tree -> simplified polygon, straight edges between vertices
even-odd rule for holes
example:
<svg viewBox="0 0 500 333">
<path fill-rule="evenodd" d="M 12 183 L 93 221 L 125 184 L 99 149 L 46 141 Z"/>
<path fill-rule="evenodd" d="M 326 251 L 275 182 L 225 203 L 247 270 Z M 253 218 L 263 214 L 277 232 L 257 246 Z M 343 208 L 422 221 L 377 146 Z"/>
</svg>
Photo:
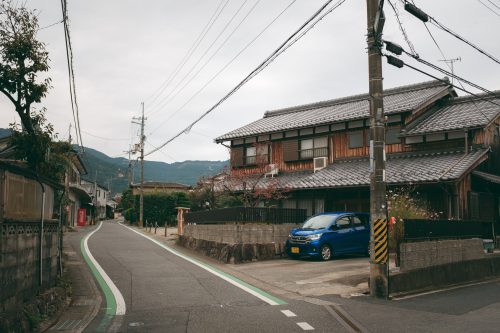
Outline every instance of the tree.
<svg viewBox="0 0 500 333">
<path fill-rule="evenodd" d="M 48 53 L 45 48 L 45 44 L 36 39 L 36 35 L 39 27 L 36 12 L 29 10 L 23 6 L 17 7 L 17 3 L 10 0 L 1 0 L 0 5 L 0 91 L 12 102 L 24 128 L 30 135 L 35 136 L 35 120 L 33 117 L 31 108 L 33 103 L 38 103 L 45 97 L 50 86 L 51 78 L 39 79 L 37 74 L 49 71 L 49 60 Z"/>
</svg>

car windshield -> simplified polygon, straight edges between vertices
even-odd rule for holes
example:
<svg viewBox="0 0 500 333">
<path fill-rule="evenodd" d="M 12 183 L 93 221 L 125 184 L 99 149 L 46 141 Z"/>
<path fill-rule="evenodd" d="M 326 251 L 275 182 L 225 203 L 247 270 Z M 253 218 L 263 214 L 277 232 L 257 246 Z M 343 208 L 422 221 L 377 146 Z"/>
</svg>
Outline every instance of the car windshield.
<svg viewBox="0 0 500 333">
<path fill-rule="evenodd" d="M 337 216 L 338 215 L 318 215 L 320 216 L 315 216 L 307 220 L 302 227 L 302 229 L 314 229 L 312 230 L 322 229 L 327 227 L 334 221 Z"/>
</svg>

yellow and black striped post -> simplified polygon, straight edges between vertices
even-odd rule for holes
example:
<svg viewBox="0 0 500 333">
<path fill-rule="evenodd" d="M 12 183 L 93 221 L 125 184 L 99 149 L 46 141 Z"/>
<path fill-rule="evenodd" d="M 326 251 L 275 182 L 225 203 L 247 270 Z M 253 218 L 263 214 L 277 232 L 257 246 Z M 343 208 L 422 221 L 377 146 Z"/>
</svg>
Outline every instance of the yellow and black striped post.
<svg viewBox="0 0 500 333">
<path fill-rule="evenodd" d="M 374 255 L 373 257 L 375 262 L 379 264 L 386 264 L 388 261 L 388 228 L 387 219 L 378 219 L 374 221 L 374 232 L 373 230 L 374 244 L 373 246 L 374 250 Z"/>
</svg>

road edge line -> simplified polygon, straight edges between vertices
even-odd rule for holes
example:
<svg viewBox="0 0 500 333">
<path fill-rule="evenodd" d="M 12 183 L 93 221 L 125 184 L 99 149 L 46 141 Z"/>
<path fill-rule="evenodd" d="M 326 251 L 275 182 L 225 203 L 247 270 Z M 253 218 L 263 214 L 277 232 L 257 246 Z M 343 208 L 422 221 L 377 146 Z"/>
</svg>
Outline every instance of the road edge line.
<svg viewBox="0 0 500 333">
<path fill-rule="evenodd" d="M 179 252 L 160 242 L 140 232 L 121 223 L 118 224 L 128 229 L 149 240 L 173 254 L 213 274 L 237 287 L 258 298 L 270 305 L 286 305 L 288 303 L 256 287 L 232 275 L 222 271 L 210 265 L 197 260 Z"/>
<path fill-rule="evenodd" d="M 110 278 L 91 253 L 88 247 L 88 241 L 91 236 L 98 231 L 99 231 L 102 226 L 103 222 L 100 222 L 99 226 L 94 230 L 81 239 L 81 251 L 84 258 L 99 284 L 105 296 L 107 305 L 106 314 L 109 315 L 125 315 L 126 311 L 126 305 L 122 294 Z"/>
</svg>

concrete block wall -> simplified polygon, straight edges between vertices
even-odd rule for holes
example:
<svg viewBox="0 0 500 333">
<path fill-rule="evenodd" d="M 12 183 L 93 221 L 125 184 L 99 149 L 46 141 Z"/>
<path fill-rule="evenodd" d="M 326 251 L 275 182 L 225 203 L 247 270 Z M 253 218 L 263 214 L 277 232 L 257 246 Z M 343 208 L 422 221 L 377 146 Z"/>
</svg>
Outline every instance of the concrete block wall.
<svg viewBox="0 0 500 333">
<path fill-rule="evenodd" d="M 291 230 L 300 226 L 299 224 L 267 224 L 251 223 L 241 224 L 233 223 L 231 224 L 210 225 L 196 224 L 189 224 L 185 226 L 184 236 L 211 241 L 216 241 L 222 243 L 232 244 L 243 243 L 249 243 L 253 244 L 260 243 L 274 243 L 285 242 L 290 231 Z"/>
<path fill-rule="evenodd" d="M 184 237 L 202 240 L 211 241 L 219 243 L 232 245 L 237 244 L 273 244 L 275 253 L 281 255 L 284 251 L 284 245 L 290 231 L 291 230 L 300 226 L 300 224 L 284 224 L 240 223 L 230 223 L 226 224 L 213 225 L 191 224 L 186 225 L 184 231 Z"/>
<path fill-rule="evenodd" d="M 400 267 L 401 271 L 406 271 L 428 267 L 442 265 L 450 263 L 472 260 L 484 258 L 485 256 L 482 239 L 465 239 L 461 240 L 443 240 L 402 243 L 400 246 Z"/>
<path fill-rule="evenodd" d="M 48 225 L 44 231 L 43 252 L 43 285 L 41 289 L 39 284 L 40 264 L 40 230 L 37 224 L 20 222 L 16 223 L 0 224 L 1 233 L 0 238 L 0 313 L 6 313 L 18 311 L 22 308 L 23 303 L 28 301 L 34 298 L 40 290 L 54 286 L 56 282 L 58 271 L 57 262 L 58 264 L 58 244 L 57 225 Z"/>
</svg>

